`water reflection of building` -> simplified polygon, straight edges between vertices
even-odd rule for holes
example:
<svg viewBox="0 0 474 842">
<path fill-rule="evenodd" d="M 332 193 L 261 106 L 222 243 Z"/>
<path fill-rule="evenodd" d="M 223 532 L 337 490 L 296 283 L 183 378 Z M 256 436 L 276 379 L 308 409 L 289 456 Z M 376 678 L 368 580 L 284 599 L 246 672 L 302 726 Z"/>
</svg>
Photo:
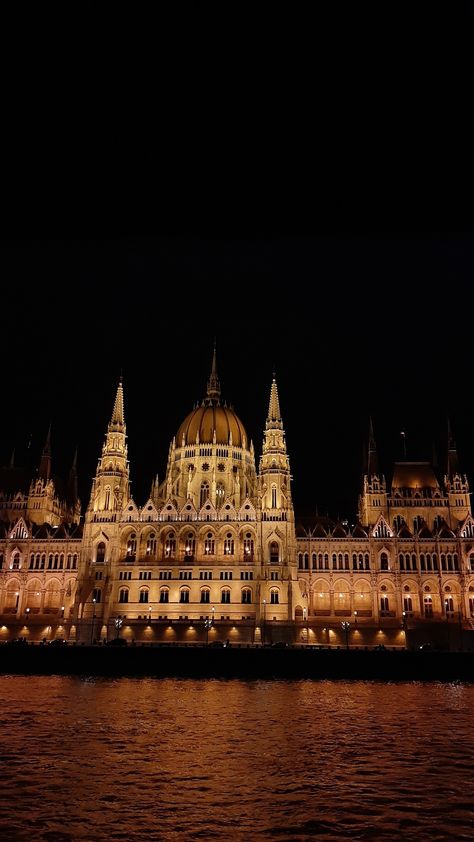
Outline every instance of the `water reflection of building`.
<svg viewBox="0 0 474 842">
<path fill-rule="evenodd" d="M 449 435 L 448 464 L 441 482 L 430 464 L 422 462 L 396 463 L 390 485 L 379 471 L 374 436 L 370 428 L 368 458 L 356 525 L 319 518 L 295 526 L 290 486 L 290 470 L 276 382 L 272 382 L 262 452 L 257 470 L 253 445 L 234 409 L 222 401 L 215 355 L 205 397 L 184 420 L 170 446 L 164 480 L 153 479 L 149 498 L 141 508 L 131 496 L 122 383 L 118 389 L 83 524 L 79 525 L 80 516 L 75 461 L 65 486 L 52 476 L 49 436 L 36 478 L 27 483 L 13 463 L 3 471 L 0 509 L 4 533 L 0 539 L 0 639 L 20 635 L 35 638 L 62 636 L 86 642 L 119 634 L 137 641 L 207 641 L 262 642 L 264 629 L 266 643 L 282 639 L 306 643 L 342 643 L 349 632 L 341 626 L 349 621 L 351 644 L 388 641 L 402 646 L 406 628 L 437 623 L 467 626 L 474 616 L 474 523 L 471 516 L 467 478 L 459 473 L 454 439 Z"/>
</svg>

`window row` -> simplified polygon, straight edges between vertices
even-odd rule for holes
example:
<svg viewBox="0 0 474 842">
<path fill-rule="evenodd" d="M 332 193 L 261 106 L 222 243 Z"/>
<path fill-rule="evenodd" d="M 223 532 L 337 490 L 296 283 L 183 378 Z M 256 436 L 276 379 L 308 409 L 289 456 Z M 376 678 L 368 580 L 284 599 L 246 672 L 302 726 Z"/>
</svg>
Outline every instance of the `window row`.
<svg viewBox="0 0 474 842">
<path fill-rule="evenodd" d="M 242 588 L 240 601 L 244 604 L 251 604 L 253 600 L 252 595 L 252 590 L 249 588 Z M 231 603 L 231 589 L 225 588 L 220 591 L 220 603 Z M 203 588 L 200 592 L 200 602 L 208 604 L 211 602 L 211 593 L 209 588 Z M 186 588 L 182 588 L 179 592 L 179 603 L 190 603 L 190 591 Z M 119 603 L 128 603 L 130 592 L 126 587 L 119 590 Z M 169 603 L 169 588 L 161 588 L 159 594 L 159 603 Z M 139 603 L 148 603 L 150 594 L 149 589 L 141 589 L 139 592 Z M 279 592 L 277 588 L 270 591 L 270 604 L 279 604 Z M 96 601 L 100 603 L 100 598 L 96 597 Z M 97 589 L 92 593 L 96 593 Z"/>
</svg>

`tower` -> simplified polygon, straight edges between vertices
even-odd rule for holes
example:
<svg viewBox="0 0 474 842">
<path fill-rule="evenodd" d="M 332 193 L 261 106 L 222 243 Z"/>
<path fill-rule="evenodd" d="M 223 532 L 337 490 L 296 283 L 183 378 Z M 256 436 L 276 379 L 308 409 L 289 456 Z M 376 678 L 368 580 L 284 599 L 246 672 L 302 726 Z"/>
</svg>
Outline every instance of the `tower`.
<svg viewBox="0 0 474 842">
<path fill-rule="evenodd" d="M 469 489 L 468 481 L 466 475 L 462 475 L 459 470 L 459 464 L 456 444 L 449 420 L 448 418 L 448 447 L 446 473 L 444 483 L 448 498 L 449 516 L 449 524 L 451 528 L 457 527 L 467 516 L 470 512 Z"/>
<path fill-rule="evenodd" d="M 294 614 L 294 583 L 296 579 L 296 540 L 293 507 L 291 493 L 291 477 L 276 380 L 274 375 L 271 386 L 268 413 L 264 433 L 264 439 L 259 468 L 259 499 L 260 537 L 263 577 L 275 581 L 280 578 L 282 583 L 287 582 L 287 594 L 282 593 L 282 597 L 287 596 L 288 614 L 286 619 L 291 620 Z"/>
<path fill-rule="evenodd" d="M 109 423 L 101 455 L 99 459 L 88 508 L 86 515 L 86 523 L 92 521 L 115 521 L 117 512 L 120 512 L 129 495 L 129 464 L 127 460 L 126 429 L 124 417 L 124 401 L 122 380 L 118 387 L 111 419 Z"/>
<path fill-rule="evenodd" d="M 124 398 L 122 381 L 120 380 L 117 391 L 111 419 L 108 426 L 92 487 L 90 499 L 85 518 L 82 548 L 73 616 L 76 621 L 87 620 L 92 623 L 92 631 L 97 624 L 96 633 L 100 638 L 109 620 L 110 606 L 108 599 L 109 587 L 114 562 L 118 559 L 120 551 L 120 519 L 122 511 L 130 496 L 129 483 L 129 464 L 127 459 L 126 428 L 124 416 Z"/>
<path fill-rule="evenodd" d="M 385 477 L 379 471 L 378 457 L 373 427 L 372 419 L 370 416 L 369 421 L 369 430 L 366 472 L 363 476 L 363 492 L 359 499 L 359 518 L 364 527 L 375 523 L 381 513 L 387 518 L 387 511 L 388 502 Z"/>
</svg>

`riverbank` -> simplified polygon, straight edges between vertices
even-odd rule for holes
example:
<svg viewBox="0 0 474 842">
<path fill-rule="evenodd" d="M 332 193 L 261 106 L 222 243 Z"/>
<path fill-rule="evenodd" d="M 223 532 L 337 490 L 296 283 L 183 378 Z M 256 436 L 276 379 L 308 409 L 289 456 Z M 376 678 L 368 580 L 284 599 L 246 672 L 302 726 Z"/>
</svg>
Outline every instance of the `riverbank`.
<svg viewBox="0 0 474 842">
<path fill-rule="evenodd" d="M 474 652 L 445 652 L 433 650 L 410 651 L 377 649 L 371 650 L 254 647 L 233 647 L 215 648 L 203 646 L 65 646 L 8 644 L 0 646 L 0 674 L 52 675 L 139 676 L 211 678 L 353 679 L 393 681 L 404 680 L 474 681 Z"/>
</svg>

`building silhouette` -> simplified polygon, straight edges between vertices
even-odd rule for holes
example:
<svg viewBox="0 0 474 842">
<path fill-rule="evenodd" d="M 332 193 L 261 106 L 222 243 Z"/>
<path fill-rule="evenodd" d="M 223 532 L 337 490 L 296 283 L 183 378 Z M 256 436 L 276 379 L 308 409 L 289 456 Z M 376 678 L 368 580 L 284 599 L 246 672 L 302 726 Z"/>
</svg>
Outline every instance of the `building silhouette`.
<svg viewBox="0 0 474 842">
<path fill-rule="evenodd" d="M 441 478 L 429 462 L 396 462 L 390 483 L 379 470 L 374 430 L 370 422 L 367 457 L 356 524 L 317 516 L 309 521 L 295 520 L 291 492 L 291 474 L 276 379 L 272 380 L 261 455 L 257 467 L 254 446 L 235 410 L 222 399 L 215 353 L 204 399 L 184 419 L 170 445 L 165 477 L 154 479 L 148 500 L 142 505 L 131 496 L 123 385 L 120 381 L 83 521 L 77 493 L 76 457 L 65 484 L 53 475 L 49 432 L 36 476 L 29 479 L 13 462 L 0 472 L 0 641 L 20 636 L 35 640 L 63 637 L 84 644 L 120 636 L 139 642 L 212 642 L 216 640 L 262 644 L 286 641 L 309 645 L 341 645 L 350 638 L 351 645 L 405 645 L 410 630 L 455 630 L 460 635 L 472 627 L 474 618 L 474 529 L 467 478 L 459 471 L 456 445 L 449 429 L 447 465 Z"/>
</svg>

